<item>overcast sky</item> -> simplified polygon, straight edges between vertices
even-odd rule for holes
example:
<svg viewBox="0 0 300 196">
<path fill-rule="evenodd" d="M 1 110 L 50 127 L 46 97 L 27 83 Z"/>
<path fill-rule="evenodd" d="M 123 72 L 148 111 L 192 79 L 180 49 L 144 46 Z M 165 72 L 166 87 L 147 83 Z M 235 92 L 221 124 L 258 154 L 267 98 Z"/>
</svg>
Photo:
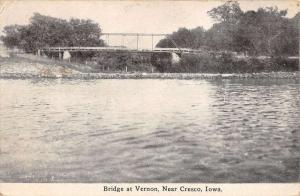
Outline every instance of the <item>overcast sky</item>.
<svg viewBox="0 0 300 196">
<path fill-rule="evenodd" d="M 24 1 L 10 1 L 2 3 L 0 17 L 0 31 L 2 32 L 4 26 L 11 24 L 26 24 L 35 11 L 45 15 L 67 19 L 73 17 L 93 20 L 100 24 L 103 32 L 117 32 L 162 33 L 171 33 L 181 27 L 193 28 L 198 26 L 202 26 L 206 29 L 210 28 L 214 21 L 207 15 L 207 11 L 224 3 L 224 1 L 82 1 L 65 1 L 61 0 L 49 1 L 35 0 L 33 1 L 28 0 Z M 289 0 L 263 1 L 259 0 L 253 1 L 239 1 L 242 10 L 255 10 L 259 7 L 276 6 L 280 9 L 288 9 L 288 17 L 293 17 L 300 8 L 297 4 L 297 0 Z"/>
</svg>

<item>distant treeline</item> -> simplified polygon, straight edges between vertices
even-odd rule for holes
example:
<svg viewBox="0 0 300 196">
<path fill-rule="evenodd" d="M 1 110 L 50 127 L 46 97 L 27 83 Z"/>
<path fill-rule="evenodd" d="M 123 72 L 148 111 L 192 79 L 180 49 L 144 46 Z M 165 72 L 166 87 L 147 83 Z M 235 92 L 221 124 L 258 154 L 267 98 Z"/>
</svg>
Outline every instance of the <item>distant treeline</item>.
<svg viewBox="0 0 300 196">
<path fill-rule="evenodd" d="M 299 29 L 300 11 L 292 19 L 286 18 L 287 10 L 280 10 L 276 7 L 272 7 L 260 8 L 256 11 L 249 11 L 243 12 L 237 1 L 229 1 L 207 12 L 216 22 L 207 32 L 203 27 L 198 27 L 193 29 L 181 28 L 165 39 L 160 40 L 156 47 L 176 47 L 171 40 L 172 38 L 178 46 L 184 48 L 204 49 L 216 51 L 230 51 L 239 52 L 251 55 L 282 55 L 297 56 L 299 44 L 298 31 Z"/>
<path fill-rule="evenodd" d="M 2 36 L 1 39 L 7 48 L 18 48 L 28 52 L 32 53 L 36 52 L 39 48 L 61 46 L 59 47 L 68 46 L 103 46 L 104 44 L 103 40 L 100 39 L 101 29 L 99 25 L 91 20 L 77 19 L 73 18 L 68 21 L 61 19 L 42 15 L 36 12 L 30 20 L 30 24 L 26 25 L 15 25 L 5 26 L 4 29 L 5 36 Z"/>
<path fill-rule="evenodd" d="M 300 12 L 290 19 L 286 17 L 287 10 L 280 10 L 276 7 L 259 8 L 257 11 L 242 11 L 237 1 L 229 1 L 207 12 L 217 22 L 209 30 L 199 27 L 193 29 L 181 28 L 168 37 L 159 41 L 156 47 L 176 47 L 171 40 L 172 38 L 179 47 L 186 48 L 203 49 L 215 51 L 230 51 L 239 52 L 251 55 L 287 55 L 294 56 L 298 54 L 298 48 L 299 42 L 298 33 L 300 16 Z M 101 29 L 99 25 L 91 20 L 75 19 L 65 20 L 35 13 L 31 18 L 29 25 L 12 25 L 4 27 L 4 35 L 1 39 L 7 47 L 12 48 L 16 47 L 27 52 L 35 52 L 40 48 L 45 47 L 62 46 L 104 46 L 104 42 L 100 39 Z"/>
</svg>

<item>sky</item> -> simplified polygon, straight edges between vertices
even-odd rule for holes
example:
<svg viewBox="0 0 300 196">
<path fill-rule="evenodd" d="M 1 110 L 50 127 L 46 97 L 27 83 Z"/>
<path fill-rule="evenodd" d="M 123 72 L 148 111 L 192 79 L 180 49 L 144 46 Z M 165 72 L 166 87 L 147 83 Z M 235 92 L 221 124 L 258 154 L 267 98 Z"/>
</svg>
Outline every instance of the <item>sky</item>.
<svg viewBox="0 0 300 196">
<path fill-rule="evenodd" d="M 15 1 L 1 1 L 0 18 L 0 31 L 2 32 L 4 26 L 14 24 L 28 24 L 30 18 L 35 11 L 41 14 L 66 19 L 74 18 L 91 19 L 99 24 L 103 32 L 112 33 L 164 33 L 168 34 L 175 31 L 180 27 L 193 28 L 201 26 L 208 30 L 214 22 L 206 13 L 213 8 L 223 4 L 226 1 L 205 0 L 207 1 L 161 1 L 156 0 L 132 1 L 86 1 L 54 0 L 50 1 L 44 0 L 37 0 Z M 280 9 L 288 9 L 288 17 L 293 17 L 299 10 L 299 5 L 297 5 L 297 0 L 249 0 L 245 1 L 238 1 L 242 10 L 256 10 L 260 7 L 265 7 L 276 6 Z M 124 42 L 121 37 L 112 39 L 120 42 Z M 156 39 L 160 39 L 158 36 Z"/>
</svg>

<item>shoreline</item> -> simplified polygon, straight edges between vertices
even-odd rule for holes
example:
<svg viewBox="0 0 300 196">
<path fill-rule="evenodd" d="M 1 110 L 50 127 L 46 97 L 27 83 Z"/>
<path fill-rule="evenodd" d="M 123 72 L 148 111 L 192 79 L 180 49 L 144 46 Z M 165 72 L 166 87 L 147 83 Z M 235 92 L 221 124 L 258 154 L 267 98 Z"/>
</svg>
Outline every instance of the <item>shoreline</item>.
<svg viewBox="0 0 300 196">
<path fill-rule="evenodd" d="M 285 72 L 281 71 L 248 73 L 191 73 L 182 72 L 180 73 L 154 72 L 155 73 L 141 71 L 129 72 L 122 71 L 100 72 L 92 72 L 88 71 L 89 65 L 79 65 L 72 63 L 67 63 L 33 55 L 25 54 L 20 54 L 7 58 L 0 58 L 0 79 L 73 79 L 75 80 L 80 79 L 84 80 L 105 79 L 171 79 L 188 80 L 195 79 L 193 80 L 206 79 L 277 79 L 291 79 L 300 80 L 300 71 Z"/>
<path fill-rule="evenodd" d="M 296 80 L 300 79 L 300 71 L 296 72 L 272 72 L 250 73 L 245 73 L 241 74 L 235 73 L 226 74 L 208 73 L 142 73 L 138 72 L 130 73 L 82 73 L 60 74 L 46 75 L 42 74 L 22 73 L 0 73 L 0 79 L 75 79 L 83 80 L 106 79 L 171 79 L 188 80 L 195 79 L 193 80 L 202 79 L 296 79 Z"/>
</svg>

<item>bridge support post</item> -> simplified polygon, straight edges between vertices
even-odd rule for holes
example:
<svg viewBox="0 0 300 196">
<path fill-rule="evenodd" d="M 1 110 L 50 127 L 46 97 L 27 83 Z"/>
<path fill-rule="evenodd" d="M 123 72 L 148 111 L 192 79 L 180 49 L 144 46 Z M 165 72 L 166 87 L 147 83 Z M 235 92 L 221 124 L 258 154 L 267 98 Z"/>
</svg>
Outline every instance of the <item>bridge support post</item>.
<svg viewBox="0 0 300 196">
<path fill-rule="evenodd" d="M 109 34 L 106 35 L 107 41 L 107 42 L 108 47 L 110 43 L 109 42 Z"/>
<path fill-rule="evenodd" d="M 64 58 L 62 56 L 64 55 L 60 52 L 58 53 L 59 57 L 58 55 L 59 59 L 60 59 Z"/>
<path fill-rule="evenodd" d="M 71 56 L 70 52 L 67 50 L 65 50 L 62 54 L 62 59 L 64 60 L 68 60 L 70 63 Z"/>
<path fill-rule="evenodd" d="M 171 54 L 172 65 L 173 64 L 179 63 L 181 58 L 180 57 L 179 55 L 173 52 Z"/>
</svg>

